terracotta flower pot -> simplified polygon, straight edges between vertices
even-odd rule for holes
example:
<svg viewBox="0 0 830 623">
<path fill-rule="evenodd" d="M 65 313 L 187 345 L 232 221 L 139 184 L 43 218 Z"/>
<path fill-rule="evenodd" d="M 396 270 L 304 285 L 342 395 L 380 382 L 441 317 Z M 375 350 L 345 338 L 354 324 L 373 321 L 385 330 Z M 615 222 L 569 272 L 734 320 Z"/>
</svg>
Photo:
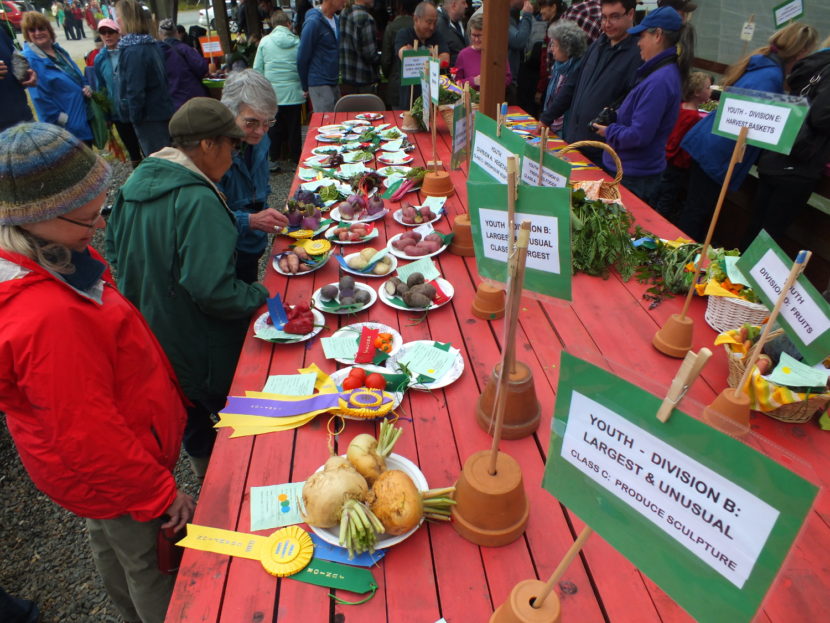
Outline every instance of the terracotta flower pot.
<svg viewBox="0 0 830 623">
<path fill-rule="evenodd" d="M 440 197 L 444 197 L 452 195 L 455 191 L 453 183 L 448 172 L 439 170 L 440 171 L 429 171 L 425 175 L 421 191 L 427 196 Z"/>
<path fill-rule="evenodd" d="M 533 608 L 532 603 L 545 587 L 545 583 L 534 579 L 519 582 L 512 590 L 506 601 L 498 607 L 489 620 L 489 623 L 559 623 L 561 616 L 561 606 L 557 595 L 551 592 L 545 599 L 539 608 Z"/>
<path fill-rule="evenodd" d="M 484 282 L 478 284 L 475 298 L 472 304 L 472 314 L 480 319 L 491 320 L 503 317 L 505 312 L 505 302 L 506 296 L 504 288 Z"/>
<path fill-rule="evenodd" d="M 473 257 L 475 253 L 471 229 L 471 222 L 468 214 L 460 214 L 455 217 L 452 230 L 454 235 L 449 251 L 456 255 L 467 257 Z"/>
<path fill-rule="evenodd" d="M 681 318 L 679 314 L 672 314 L 659 331 L 655 334 L 652 342 L 654 347 L 659 351 L 671 357 L 679 358 L 683 358 L 692 346 L 693 324 L 693 320 L 688 316 Z"/>
<path fill-rule="evenodd" d="M 507 388 L 508 392 L 502 431 L 502 439 L 519 439 L 531 434 L 538 428 L 540 422 L 541 408 L 535 393 L 535 389 L 532 372 L 528 366 L 521 362 L 516 361 L 513 373 L 509 375 Z M 495 424 L 496 393 L 500 374 L 500 364 L 496 364 L 493 372 L 488 379 L 477 406 L 476 414 L 477 422 L 482 429 L 492 435 Z"/>
</svg>

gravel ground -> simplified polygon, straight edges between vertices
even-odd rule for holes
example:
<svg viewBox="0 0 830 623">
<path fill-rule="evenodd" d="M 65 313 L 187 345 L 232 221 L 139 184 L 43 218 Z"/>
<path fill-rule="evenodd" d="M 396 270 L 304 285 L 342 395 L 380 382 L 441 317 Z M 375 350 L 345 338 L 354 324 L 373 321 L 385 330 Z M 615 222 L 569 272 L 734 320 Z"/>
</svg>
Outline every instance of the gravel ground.
<svg viewBox="0 0 830 623">
<path fill-rule="evenodd" d="M 120 621 L 115 610 L 110 604 L 91 559 L 83 520 L 56 505 L 34 487 L 20 461 L 6 426 L 4 416 L 0 414 L 0 492 L 3 502 L 0 508 L 0 538 L 3 553 L 0 568 L 0 584 L 9 594 L 36 601 L 41 611 L 43 623 L 116 623 Z M 273 206 L 280 205 L 287 195 L 295 166 L 282 163 L 285 172 L 271 176 L 272 193 L 268 203 Z M 190 495 L 198 496 L 199 486 L 189 467 L 186 457 L 182 456 L 176 468 L 176 479 Z M 111 189 L 117 189 L 131 172 L 129 165 L 115 163 Z M 103 236 L 100 232 L 92 244 L 103 253 Z M 260 266 L 260 277 L 264 272 L 266 255 Z"/>
</svg>

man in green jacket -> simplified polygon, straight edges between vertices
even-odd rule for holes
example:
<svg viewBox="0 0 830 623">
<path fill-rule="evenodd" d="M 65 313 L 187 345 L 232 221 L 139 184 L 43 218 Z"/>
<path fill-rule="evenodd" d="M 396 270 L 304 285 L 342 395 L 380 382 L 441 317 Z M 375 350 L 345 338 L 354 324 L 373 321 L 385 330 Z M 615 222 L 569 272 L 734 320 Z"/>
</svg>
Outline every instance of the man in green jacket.
<svg viewBox="0 0 830 623">
<path fill-rule="evenodd" d="M 181 107 L 168 124 L 173 145 L 146 158 L 122 187 L 114 203 L 107 230 L 107 257 L 115 273 L 119 289 L 140 309 L 170 359 L 186 396 L 194 404 L 189 409 L 184 444 L 197 475 L 203 477 L 216 435 L 209 416 L 224 406 L 251 314 L 267 300 L 268 292 L 260 283 L 247 284 L 236 277 L 235 256 L 237 233 L 234 216 L 215 185 L 231 165 L 233 152 L 243 135 L 228 108 L 212 98 L 193 98 Z"/>
</svg>

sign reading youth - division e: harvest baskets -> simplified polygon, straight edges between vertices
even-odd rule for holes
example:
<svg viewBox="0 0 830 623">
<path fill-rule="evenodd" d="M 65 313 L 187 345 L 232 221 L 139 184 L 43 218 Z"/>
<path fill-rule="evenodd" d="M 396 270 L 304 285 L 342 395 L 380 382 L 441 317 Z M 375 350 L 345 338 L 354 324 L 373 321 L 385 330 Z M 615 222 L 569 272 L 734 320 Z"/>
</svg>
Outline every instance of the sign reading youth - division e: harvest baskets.
<svg viewBox="0 0 830 623">
<path fill-rule="evenodd" d="M 421 75 L 424 69 L 424 62 L 430 58 L 430 53 L 427 48 L 416 50 L 405 50 L 402 55 L 401 64 L 401 86 L 406 86 L 419 85 L 421 81 Z"/>
<path fill-rule="evenodd" d="M 748 622 L 753 618 L 791 547 L 816 496 L 817 487 L 748 446 L 677 410 L 665 424 L 656 419 L 661 399 L 596 366 L 562 352 L 555 416 L 543 486 L 699 621 Z"/>
<path fill-rule="evenodd" d="M 809 110 L 808 101 L 803 97 L 757 91 L 732 87 L 726 87 L 721 96 L 712 131 L 715 135 L 736 139 L 742 127 L 747 126 L 747 143 L 755 146 L 785 154 L 789 153 Z"/>
</svg>

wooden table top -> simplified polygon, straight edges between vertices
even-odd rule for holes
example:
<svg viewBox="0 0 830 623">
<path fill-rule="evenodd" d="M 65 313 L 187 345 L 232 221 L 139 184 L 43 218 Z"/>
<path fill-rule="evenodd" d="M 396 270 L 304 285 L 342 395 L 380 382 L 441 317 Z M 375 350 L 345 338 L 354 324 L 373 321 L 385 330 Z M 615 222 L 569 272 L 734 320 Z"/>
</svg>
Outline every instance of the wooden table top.
<svg viewBox="0 0 830 623">
<path fill-rule="evenodd" d="M 532 369 L 543 418 L 535 435 L 502 443 L 501 449 L 520 462 L 531 513 L 525 536 L 501 548 L 481 548 L 461 538 L 450 525 L 426 524 L 406 541 L 389 549 L 385 558 L 372 571 L 379 588 L 374 598 L 359 606 L 338 605 L 322 587 L 269 576 L 257 561 L 186 549 L 166 621 L 173 623 L 198 621 L 316 623 L 335 621 L 433 623 L 442 617 L 449 623 L 485 622 L 518 581 L 549 576 L 584 524 L 541 487 L 562 349 L 583 357 L 606 357 L 614 372 L 639 374 L 644 388 L 663 395 L 680 364 L 652 348 L 651 339 L 670 314 L 679 312 L 683 297 L 668 300 L 652 311 L 642 295 L 647 286 L 613 276 L 606 280 L 579 274 L 573 278 L 573 302 L 545 302 L 524 298 L 517 335 L 517 358 Z M 415 324 L 416 314 L 398 311 L 379 302 L 355 317 L 325 315 L 328 329 L 368 319 L 395 327 L 406 341 L 433 339 L 454 344 L 464 355 L 465 370 L 459 380 L 444 389 L 431 392 L 408 391 L 402 405 L 411 422 L 402 422 L 405 431 L 394 450 L 416 462 L 433 488 L 454 483 L 465 460 L 476 451 L 489 448 L 492 440 L 475 422 L 475 406 L 489 374 L 499 359 L 504 322 L 479 320 L 470 311 L 478 279 L 474 260 L 445 252 L 435 258 L 442 274 L 456 288 L 453 300 Z M 305 480 L 327 457 L 326 417 L 294 430 L 229 440 L 229 429 L 221 429 L 193 521 L 197 525 L 250 532 L 250 487 Z M 596 534 L 566 571 L 556 591 L 561 601 L 564 621 L 631 623 L 683 622 L 693 620 L 661 590 Z M 755 620 L 776 623 L 825 621 L 830 600 L 830 502 L 823 488 L 787 561 Z M 788 425 L 754 412 L 752 444 L 795 471 L 814 476 L 823 486 L 830 478 L 830 443 L 815 423 Z M 328 373 L 340 366 L 324 357 L 319 339 L 295 345 L 275 345 L 251 337 L 251 330 L 242 351 L 230 394 L 261 389 L 269 374 L 289 374 L 314 362 Z M 705 300 L 696 299 L 689 314 L 695 321 L 694 350 L 708 345 L 715 353 L 688 395 L 706 405 L 726 386 L 727 366 L 724 351 L 711 345 L 716 334 L 704 321 Z M 269 266 L 264 282 L 270 293 L 279 292 L 285 302 L 309 300 L 314 289 L 338 279 L 338 264 L 332 260 L 323 269 L 301 277 L 284 278 Z M 676 238 L 681 232 L 623 188 L 623 200 L 641 226 L 664 238 Z M 453 217 L 466 209 L 466 167 L 451 173 L 456 192 L 444 206 L 448 215 L 434 225 L 439 231 L 450 232 Z M 354 113 L 313 114 L 303 158 L 315 147 L 316 127 L 354 118 Z M 430 134 L 422 132 L 408 135 L 417 146 L 413 166 L 423 166 L 431 156 Z M 349 421 L 337 444 L 343 452 L 354 435 L 375 430 L 375 424 Z M 381 242 L 405 229 L 388 216 L 378 223 Z M 448 168 L 450 137 L 441 121 L 437 152 Z M 575 171 L 575 179 L 597 179 L 598 171 Z M 282 251 L 291 240 L 278 236 L 272 252 Z M 385 122 L 398 124 L 398 113 L 386 112 Z M 344 593 L 341 598 L 354 601 L 355 594 Z M 349 245 L 344 254 L 363 248 Z M 369 280 L 374 288 L 382 280 Z"/>
</svg>

